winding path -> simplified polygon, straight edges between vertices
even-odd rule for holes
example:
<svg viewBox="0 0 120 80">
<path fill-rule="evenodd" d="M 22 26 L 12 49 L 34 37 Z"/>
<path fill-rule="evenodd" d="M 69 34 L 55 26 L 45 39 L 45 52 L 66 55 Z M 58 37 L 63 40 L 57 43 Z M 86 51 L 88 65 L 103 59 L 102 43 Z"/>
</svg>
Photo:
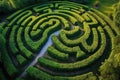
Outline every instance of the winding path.
<svg viewBox="0 0 120 80">
<path fill-rule="evenodd" d="M 32 62 L 25 67 L 25 69 L 18 78 L 24 77 L 26 75 L 26 71 L 30 66 L 34 66 L 37 62 L 38 58 L 43 56 L 47 50 L 48 47 L 52 45 L 52 38 L 51 38 L 53 34 L 57 35 L 58 36 L 59 35 L 59 31 L 57 31 L 55 32 L 50 35 L 48 40 L 41 50 L 37 56 L 36 54 L 36 56 Z"/>
</svg>

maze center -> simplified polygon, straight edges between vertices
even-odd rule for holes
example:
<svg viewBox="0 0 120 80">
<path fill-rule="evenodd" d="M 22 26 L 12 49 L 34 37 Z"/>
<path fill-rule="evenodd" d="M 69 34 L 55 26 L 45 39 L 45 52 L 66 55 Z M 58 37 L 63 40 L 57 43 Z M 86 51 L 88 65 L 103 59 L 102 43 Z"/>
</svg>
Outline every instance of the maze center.
<svg viewBox="0 0 120 80">
<path fill-rule="evenodd" d="M 11 77 L 24 77 L 28 75 L 32 77 L 37 77 L 37 79 L 43 79 L 50 78 L 50 79 L 69 78 L 73 77 L 73 80 L 76 79 L 76 75 L 78 78 L 84 74 L 88 77 L 89 75 L 93 75 L 98 72 L 98 68 L 103 64 L 100 64 L 106 60 L 104 59 L 108 59 L 111 53 L 113 48 L 114 48 L 113 39 L 117 34 L 119 34 L 117 27 L 114 26 L 114 24 L 107 16 L 96 10 L 88 7 L 87 6 L 75 3 L 66 1 L 59 1 L 57 2 L 53 2 L 41 4 L 33 5 L 29 7 L 20 10 L 11 15 L 2 23 L 2 28 L 4 29 L 2 32 L 6 40 L 5 48 L 6 46 L 5 53 L 7 54 L 3 54 L 4 63 L 5 69 Z M 38 73 L 39 77 L 33 74 L 34 73 Z M 49 45 L 49 41 L 50 39 L 51 43 Z M 45 48 L 43 47 L 48 46 Z"/>
</svg>

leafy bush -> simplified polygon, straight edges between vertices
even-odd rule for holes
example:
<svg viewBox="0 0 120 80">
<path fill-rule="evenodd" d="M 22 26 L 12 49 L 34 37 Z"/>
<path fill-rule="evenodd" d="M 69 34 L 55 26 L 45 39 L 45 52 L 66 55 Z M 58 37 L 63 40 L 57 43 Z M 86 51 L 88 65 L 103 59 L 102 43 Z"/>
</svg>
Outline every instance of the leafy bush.
<svg viewBox="0 0 120 80">
<path fill-rule="evenodd" d="M 63 53 L 52 47 L 48 47 L 47 51 L 50 56 L 56 59 L 58 59 L 62 61 L 68 61 L 68 54 L 64 53 Z"/>
<path fill-rule="evenodd" d="M 113 13 L 114 17 L 114 21 L 117 27 L 118 26 L 120 29 L 120 2 L 114 5 L 114 15 Z"/>
<path fill-rule="evenodd" d="M 31 5 L 31 4 L 42 3 L 50 1 L 71 1 L 79 3 L 83 3 L 84 4 L 89 2 L 91 0 L 1 0 L 0 3 L 0 13 L 3 12 L 7 13 L 14 10 L 23 8 L 24 7 Z"/>
</svg>

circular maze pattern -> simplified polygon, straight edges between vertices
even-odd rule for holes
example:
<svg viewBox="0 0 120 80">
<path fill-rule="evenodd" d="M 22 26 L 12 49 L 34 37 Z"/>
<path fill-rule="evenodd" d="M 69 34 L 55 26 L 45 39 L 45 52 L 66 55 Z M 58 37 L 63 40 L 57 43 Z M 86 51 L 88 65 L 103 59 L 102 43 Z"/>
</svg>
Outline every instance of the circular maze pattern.
<svg viewBox="0 0 120 80">
<path fill-rule="evenodd" d="M 25 75 L 31 77 L 31 79 L 49 80 L 56 80 L 60 79 L 62 80 L 66 79 L 77 80 L 87 80 L 93 76 L 92 78 L 96 79 L 94 75 L 98 70 L 101 65 L 101 62 L 108 58 L 111 52 L 114 47 L 113 41 L 114 41 L 112 38 L 119 34 L 118 31 L 117 27 L 115 27 L 112 21 L 106 16 L 100 12 L 96 10 L 80 4 L 78 4 L 71 2 L 64 2 L 61 1 L 57 2 L 52 2 L 43 4 L 39 4 L 31 6 L 16 12 L 10 16 L 1 24 L 3 29 L 2 33 L 4 36 L 6 40 L 6 51 L 5 49 L 6 54 L 3 54 L 3 62 L 7 73 L 12 77 L 16 77 L 20 76 L 25 70 L 28 73 Z M 48 47 L 43 57 L 38 57 L 37 61 L 34 65 L 30 66 L 29 66 L 34 59 L 41 53 L 39 53 L 45 45 L 48 40 L 50 37 L 48 36 L 51 36 L 52 41 L 52 45 Z M 56 35 L 53 33 L 57 31 L 59 31 L 59 35 Z"/>
</svg>

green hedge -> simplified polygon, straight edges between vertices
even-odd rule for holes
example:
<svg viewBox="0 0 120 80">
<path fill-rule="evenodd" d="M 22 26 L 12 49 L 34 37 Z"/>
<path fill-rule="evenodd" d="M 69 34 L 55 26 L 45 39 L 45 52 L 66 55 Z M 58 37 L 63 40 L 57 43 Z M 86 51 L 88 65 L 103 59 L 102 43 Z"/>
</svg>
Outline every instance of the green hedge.
<svg viewBox="0 0 120 80">
<path fill-rule="evenodd" d="M 22 14 L 26 14 L 24 15 L 22 15 L 18 21 L 16 22 L 18 26 L 19 25 L 23 22 L 24 22 L 25 19 L 26 21 L 26 17 L 27 18 L 33 14 L 32 11 L 28 11 L 25 13 L 24 12 L 20 14 L 21 15 Z M 18 15 L 18 16 L 19 16 L 19 15 Z"/>
<path fill-rule="evenodd" d="M 70 25 L 68 21 L 66 21 L 68 20 L 62 17 L 57 15 L 61 15 L 58 13 L 53 13 L 53 17 L 52 15 L 47 17 L 50 18 L 55 18 L 60 20 L 60 22 L 62 22 L 64 26 L 64 29 L 68 30 L 69 28 L 70 30 Z"/>
<path fill-rule="evenodd" d="M 4 22 L 0 23 L 0 25 L 1 29 L 6 27 L 7 24 L 5 23 L 7 22 Z M 3 31 L 3 30 L 2 29 L 2 31 Z"/>
<path fill-rule="evenodd" d="M 41 24 L 46 22 L 48 18 L 44 17 L 46 18 L 41 18 L 37 23 L 33 25 L 33 29 L 31 30 L 35 30 L 40 26 L 42 25 Z M 36 18 L 36 20 L 37 20 L 37 19 Z M 29 25 L 30 25 L 30 24 L 29 23 Z M 45 25 L 44 26 L 45 28 Z M 42 29 L 43 28 L 41 28 L 41 29 Z"/>
<path fill-rule="evenodd" d="M 96 28 L 92 28 L 93 40 L 92 44 L 90 45 L 88 45 L 86 40 L 83 41 L 82 44 L 85 49 L 89 52 L 94 52 L 98 45 L 99 40 L 98 39 L 98 34 Z"/>
<path fill-rule="evenodd" d="M 92 64 L 92 63 L 98 59 L 102 56 L 106 46 L 106 40 L 104 32 L 102 28 L 100 27 L 98 27 L 98 31 L 100 32 L 101 37 L 101 41 L 100 45 L 101 45 L 99 50 L 96 52 L 94 52 L 96 53 L 92 55 L 85 59 L 84 60 L 72 63 L 60 63 L 53 61 L 49 59 L 43 58 L 39 58 L 38 62 L 43 66 L 47 66 L 45 67 L 52 69 L 56 71 L 67 71 L 71 70 L 69 71 L 74 70 L 85 67 Z M 57 36 L 53 36 L 55 39 L 56 37 Z M 60 43 L 56 43 L 59 44 L 60 46 Z M 63 48 L 62 45 L 61 48 Z M 56 39 L 54 40 L 57 41 Z"/>
<path fill-rule="evenodd" d="M 20 65 L 21 66 L 25 65 L 27 63 L 27 59 L 26 59 L 21 55 L 17 55 L 17 60 Z"/>
<path fill-rule="evenodd" d="M 27 14 L 27 16 L 32 14 L 32 11 L 28 10 L 25 11 L 20 14 L 15 16 L 13 14 L 14 18 L 15 19 L 11 19 L 13 20 L 7 25 L 9 26 L 13 26 L 16 22 L 20 20 L 21 17 Z M 7 20 L 9 18 L 8 16 Z"/>
<path fill-rule="evenodd" d="M 52 47 L 48 47 L 47 51 L 50 56 L 58 60 L 63 61 L 68 61 L 68 54 L 67 53 L 63 53 L 59 51 L 51 46 Z"/>
<path fill-rule="evenodd" d="M 69 38 L 77 36 L 80 34 L 80 30 L 79 26 L 74 26 L 74 29 L 67 31 L 69 30 L 66 30 L 62 29 L 61 32 L 62 34 L 62 30 Z M 62 35 L 60 35 L 61 39 L 62 41 Z"/>
<path fill-rule="evenodd" d="M 62 13 L 65 14 L 67 13 L 68 14 L 75 17 L 78 21 L 76 21 L 76 20 L 69 16 L 68 16 L 73 24 L 76 25 L 77 25 L 76 22 L 77 24 L 79 20 L 79 22 L 83 23 L 85 21 L 83 17 L 78 14 L 77 14 L 74 12 L 69 11 L 65 10 L 57 10 L 57 11 Z M 73 19 L 73 20 L 72 21 L 72 19 Z"/>
<path fill-rule="evenodd" d="M 24 27 L 28 26 L 34 26 L 29 23 L 32 23 L 36 18 L 37 17 L 30 15 L 32 16 L 27 17 L 21 24 L 21 26 L 26 26 Z M 34 24 L 34 23 L 33 22 L 33 24 Z M 29 25 L 29 24 L 30 24 L 31 25 Z"/>
<path fill-rule="evenodd" d="M 16 31 L 16 30 L 18 26 L 16 25 L 14 25 L 11 32 L 9 40 L 9 44 L 10 50 L 11 50 L 13 54 L 15 54 L 19 53 L 19 51 L 16 46 L 17 46 L 15 41 Z"/>
<path fill-rule="evenodd" d="M 56 48 L 62 52 L 71 54 L 75 54 L 73 53 L 76 52 L 80 50 L 79 46 L 73 47 L 68 47 L 64 45 L 64 44 L 60 42 L 58 38 L 57 39 L 56 35 L 53 35 L 52 37 L 52 41 L 55 47 Z M 59 45 L 58 46 L 58 44 L 59 44 Z"/>
<path fill-rule="evenodd" d="M 84 59 L 86 57 L 86 53 L 81 50 L 79 51 L 78 51 L 76 55 L 76 59 L 79 60 Z"/>
<path fill-rule="evenodd" d="M 98 15 L 99 16 L 110 25 L 112 30 L 116 32 L 115 33 L 119 35 L 120 34 L 119 29 L 120 28 L 116 27 L 112 20 L 111 20 L 106 16 L 102 13 L 97 10 L 96 10 L 92 8 L 91 7 L 91 11 L 92 11 Z"/>
<path fill-rule="evenodd" d="M 33 42 L 35 41 L 31 40 L 30 36 L 28 35 L 29 29 L 29 27 L 26 27 L 25 30 L 24 37 L 25 35 L 25 40 L 27 44 L 32 50 L 36 52 L 37 51 L 39 51 L 46 42 L 48 40 L 48 36 L 54 32 L 60 29 L 61 28 L 60 23 L 59 21 L 55 19 L 51 19 L 51 21 L 56 21 L 56 24 L 47 28 L 43 33 L 42 36 L 40 40 Z"/>
<path fill-rule="evenodd" d="M 33 80 L 97 80 L 96 76 L 93 76 L 95 75 L 91 72 L 85 74 L 73 76 L 67 76 L 69 77 L 63 76 L 54 76 L 47 73 L 34 67 L 29 67 L 27 71 L 27 76 L 28 78 L 26 79 Z"/>
<path fill-rule="evenodd" d="M 17 43 L 20 50 L 21 54 L 28 58 L 28 59 L 33 58 L 33 53 L 26 48 L 22 40 L 22 35 L 21 35 L 23 31 L 23 27 L 20 27 L 17 34 Z"/>
<path fill-rule="evenodd" d="M 62 30 L 60 34 L 61 36 L 62 34 L 62 40 L 64 43 L 65 44 L 71 46 L 76 46 L 82 42 L 82 41 L 87 39 L 89 37 L 90 33 L 90 26 L 85 22 L 83 23 L 84 27 L 85 33 L 80 37 L 76 39 L 72 40 L 68 39 L 66 35 Z"/>
<path fill-rule="evenodd" d="M 83 14 L 82 17 L 88 22 L 92 21 L 91 20 L 88 13 L 87 12 Z"/>
<path fill-rule="evenodd" d="M 21 72 L 15 67 L 15 64 L 14 66 L 13 62 L 6 51 L 4 51 L 2 55 L 3 61 L 4 66 L 9 76 L 14 77 Z M 5 48 L 4 50 L 6 50 Z"/>
<path fill-rule="evenodd" d="M 105 26 L 107 23 L 98 15 L 91 11 L 88 11 L 88 13 L 95 17 L 102 25 L 103 26 Z"/>
<path fill-rule="evenodd" d="M 50 7 L 51 8 L 55 6 L 52 4 L 46 4 L 44 5 L 39 5 L 34 7 L 33 9 L 36 13 L 40 12 L 39 13 L 44 10 L 48 9 Z"/>
<path fill-rule="evenodd" d="M 85 16 L 88 16 L 90 19 L 89 19 L 85 17 L 87 21 L 87 20 L 91 22 L 87 22 L 89 25 L 98 25 L 98 21 L 91 14 L 87 13 L 85 14 Z M 84 14 L 83 15 L 84 15 Z"/>
<path fill-rule="evenodd" d="M 30 34 L 31 38 L 35 40 L 36 40 L 42 36 L 43 30 L 39 29 L 35 30 L 37 31 L 31 31 Z"/>
<path fill-rule="evenodd" d="M 68 22 L 69 20 L 72 24 L 76 25 L 78 22 L 76 18 L 71 15 L 64 13 L 65 10 L 56 10 L 56 13 L 60 13 L 58 14 L 62 16 L 67 19 L 68 19 Z M 61 12 L 62 11 L 64 12 Z"/>
</svg>

